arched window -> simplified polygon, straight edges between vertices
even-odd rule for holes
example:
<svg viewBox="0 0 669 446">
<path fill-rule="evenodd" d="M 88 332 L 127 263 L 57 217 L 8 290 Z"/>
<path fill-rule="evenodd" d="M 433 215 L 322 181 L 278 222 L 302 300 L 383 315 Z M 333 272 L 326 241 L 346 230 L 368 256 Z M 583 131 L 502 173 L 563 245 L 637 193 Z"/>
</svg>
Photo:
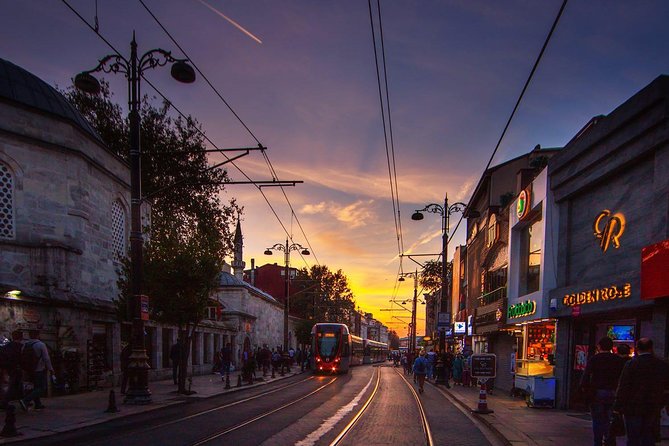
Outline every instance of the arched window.
<svg viewBox="0 0 669 446">
<path fill-rule="evenodd" d="M 14 208 L 14 179 L 11 171 L 7 165 L 0 163 L 0 239 L 13 239 L 15 235 Z"/>
<path fill-rule="evenodd" d="M 119 200 L 115 200 L 112 204 L 112 247 L 114 260 L 120 260 L 126 256 L 126 217 L 125 210 Z"/>
</svg>

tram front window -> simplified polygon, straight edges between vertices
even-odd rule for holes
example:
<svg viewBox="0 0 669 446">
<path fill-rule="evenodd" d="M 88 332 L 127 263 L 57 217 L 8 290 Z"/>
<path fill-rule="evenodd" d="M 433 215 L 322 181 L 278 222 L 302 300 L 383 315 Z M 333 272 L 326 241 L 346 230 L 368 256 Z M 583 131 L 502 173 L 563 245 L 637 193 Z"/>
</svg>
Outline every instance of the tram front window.
<svg viewBox="0 0 669 446">
<path fill-rule="evenodd" d="M 337 352 L 338 348 L 338 337 L 336 333 L 330 332 L 326 332 L 322 333 L 319 333 L 319 341 L 318 350 L 321 356 L 330 357 L 335 356 Z"/>
</svg>

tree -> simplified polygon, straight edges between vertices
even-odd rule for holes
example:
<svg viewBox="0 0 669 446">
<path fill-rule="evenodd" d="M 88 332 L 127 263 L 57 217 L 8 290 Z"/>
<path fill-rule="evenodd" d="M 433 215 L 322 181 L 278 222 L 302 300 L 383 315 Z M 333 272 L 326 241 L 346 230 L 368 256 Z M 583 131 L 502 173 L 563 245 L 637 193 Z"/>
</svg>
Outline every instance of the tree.
<svg viewBox="0 0 669 446">
<path fill-rule="evenodd" d="M 333 273 L 326 265 L 315 265 L 308 269 L 304 268 L 298 271 L 294 287 L 295 292 L 291 296 L 291 308 L 296 315 L 320 322 L 329 322 L 349 324 L 351 315 L 355 308 L 354 297 L 349 287 L 347 277 L 340 269 Z"/>
<path fill-rule="evenodd" d="M 224 169 L 209 169 L 204 140 L 198 123 L 190 117 L 172 119 L 169 114 L 169 104 L 165 103 L 156 108 L 145 95 L 141 104 L 142 187 L 144 197 L 150 197 L 151 209 L 151 225 L 145 229 L 143 289 L 150 296 L 151 314 L 158 321 L 176 325 L 180 331 L 181 353 L 179 384 L 179 392 L 185 393 L 186 369 L 193 334 L 204 317 L 206 308 L 212 305 L 210 297 L 216 286 L 216 280 L 221 269 L 223 259 L 232 247 L 232 221 L 238 209 L 234 200 L 224 206 L 218 197 L 228 176 Z M 70 101 L 89 121 L 109 148 L 123 159 L 128 160 L 129 125 L 127 119 L 123 117 L 121 107 L 113 103 L 108 84 L 103 81 L 101 95 L 92 97 L 71 87 L 64 93 Z M 122 317 L 129 294 L 129 264 L 127 258 L 119 278 L 120 295 L 117 303 Z"/>
<path fill-rule="evenodd" d="M 395 330 L 390 330 L 388 334 L 388 341 L 390 350 L 399 350 L 400 344 L 400 340 L 399 336 Z"/>
<path fill-rule="evenodd" d="M 426 293 L 431 294 L 437 293 L 441 288 L 441 261 L 437 260 L 428 260 L 423 267 L 423 269 L 420 273 L 418 279 L 418 283 Z M 446 275 L 450 282 L 453 269 L 453 264 L 449 261 L 446 265 Z"/>
</svg>

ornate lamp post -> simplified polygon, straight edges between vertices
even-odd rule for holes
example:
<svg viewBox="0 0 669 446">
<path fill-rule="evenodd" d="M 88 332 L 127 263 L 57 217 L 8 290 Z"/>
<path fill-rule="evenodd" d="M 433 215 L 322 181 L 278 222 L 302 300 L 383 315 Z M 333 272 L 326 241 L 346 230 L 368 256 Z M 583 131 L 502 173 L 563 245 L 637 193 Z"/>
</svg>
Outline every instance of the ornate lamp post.
<svg viewBox="0 0 669 446">
<path fill-rule="evenodd" d="M 118 54 L 105 56 L 94 69 L 77 74 L 74 82 L 76 87 L 86 93 L 99 94 L 100 84 L 91 73 L 102 71 L 106 73 L 123 73 L 129 84 L 130 170 L 131 208 L 130 257 L 131 261 L 130 284 L 131 294 L 127 303 L 127 315 L 132 321 L 131 352 L 128 365 L 129 387 L 124 402 L 131 404 L 151 404 L 151 393 L 148 386 L 148 373 L 149 367 L 144 341 L 144 320 L 148 318 L 148 298 L 142 295 L 142 258 L 143 238 L 141 230 L 141 155 L 140 132 L 140 81 L 144 71 L 172 63 L 171 76 L 179 82 L 192 83 L 195 79 L 195 72 L 185 59 L 174 58 L 170 52 L 160 49 L 153 49 L 138 57 L 137 44 L 133 33 L 129 60 Z"/>
<path fill-rule="evenodd" d="M 451 310 L 450 298 L 450 285 L 447 272 L 448 246 L 450 215 L 455 212 L 463 212 L 468 209 L 467 204 L 460 202 L 453 203 L 449 207 L 447 195 L 446 194 L 443 206 L 439 204 L 433 203 L 429 204 L 420 210 L 416 210 L 410 219 L 418 221 L 424 218 L 423 212 L 438 213 L 442 218 L 442 259 L 440 301 L 440 312 L 447 313 Z M 440 329 L 439 346 L 440 352 L 445 352 L 445 331 Z M 479 213 L 473 210 L 469 210 L 469 215 L 474 218 L 478 217 Z"/>
<path fill-rule="evenodd" d="M 287 238 L 284 244 L 276 244 L 264 251 L 264 255 L 272 255 L 274 250 L 284 251 L 285 269 L 285 294 L 284 317 L 284 335 L 283 350 L 285 353 L 288 349 L 288 325 L 289 317 L 290 299 L 289 295 L 290 285 L 289 269 L 290 261 L 290 251 L 297 251 L 299 250 L 302 255 L 310 255 L 310 252 L 300 244 L 296 243 L 289 244 L 289 240 Z"/>
<path fill-rule="evenodd" d="M 402 273 L 398 279 L 398 281 L 405 281 L 405 277 L 413 276 L 414 280 L 413 298 L 412 305 L 411 317 L 409 347 L 408 352 L 410 352 L 413 358 L 415 353 L 416 335 L 417 334 L 416 325 L 417 301 L 418 301 L 417 294 L 417 285 L 418 271 L 410 273 Z"/>
</svg>

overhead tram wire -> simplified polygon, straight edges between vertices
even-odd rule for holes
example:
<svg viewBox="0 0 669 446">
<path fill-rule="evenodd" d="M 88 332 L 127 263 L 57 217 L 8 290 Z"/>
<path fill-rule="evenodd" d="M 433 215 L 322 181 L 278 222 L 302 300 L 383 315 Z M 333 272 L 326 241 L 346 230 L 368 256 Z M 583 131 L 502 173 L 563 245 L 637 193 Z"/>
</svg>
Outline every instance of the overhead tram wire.
<svg viewBox="0 0 669 446">
<path fill-rule="evenodd" d="M 370 23 L 372 34 L 372 40 L 374 52 L 378 90 L 381 109 L 381 113 L 384 136 L 385 147 L 388 169 L 394 218 L 395 230 L 397 241 L 398 255 L 402 254 L 400 239 L 400 235 L 398 222 L 396 202 L 393 184 L 393 176 L 391 166 L 391 161 L 388 142 L 388 132 L 386 126 L 385 114 L 382 91 L 377 48 L 373 17 L 371 2 L 371 0 L 368 0 Z"/>
<path fill-rule="evenodd" d="M 88 22 L 82 15 L 65 0 L 61 0 L 68 8 L 118 56 L 123 57 L 123 56 L 100 32 L 95 30 L 95 27 Z M 147 83 L 163 100 L 167 101 L 174 110 L 184 119 L 188 119 L 188 117 L 176 106 L 147 78 L 143 76 L 142 77 Z M 261 194 L 272 212 L 287 236 L 290 237 L 290 233 L 282 221 L 262 189 L 260 185 L 254 184 Z M 200 129 L 195 127 L 196 131 L 228 160 L 231 159 Z M 250 183 L 256 183 L 233 161 L 231 163 Z M 308 267 L 308 264 L 303 256 L 303 259 Z"/>
<path fill-rule="evenodd" d="M 533 77 L 560 19 L 567 4 L 568 0 L 564 0 L 556 16 L 548 34 L 538 55 L 520 94 L 502 132 L 492 153 L 483 171 L 483 175 L 488 170 L 502 142 L 516 112 Z M 452 232 L 448 240 L 449 244 L 455 234 L 460 224 L 464 218 L 464 213 L 461 213 L 455 228 Z"/>
<path fill-rule="evenodd" d="M 144 8 L 168 37 L 189 60 L 192 65 L 224 104 L 258 144 L 262 145 L 260 141 L 227 101 L 204 73 L 162 23 L 146 4 L 143 0 L 138 0 Z M 311 253 L 319 266 L 320 264 L 313 248 L 296 214 L 283 186 L 279 186 L 290 209 L 298 224 L 308 246 L 309 246 Z M 273 179 L 279 180 L 267 154 L 263 151 L 263 156 L 268 164 Z M 283 224 L 281 224 L 289 239 L 293 242 L 292 234 L 288 232 Z M 308 267 L 308 262 L 300 255 Z M 263 196 L 269 205 L 267 197 L 263 194 Z"/>
<path fill-rule="evenodd" d="M 381 48 L 383 67 L 384 80 L 389 133 L 393 173 L 393 179 L 395 191 L 395 196 L 397 203 L 397 220 L 399 229 L 400 249 L 402 254 L 404 252 L 403 237 L 401 218 L 400 200 L 397 180 L 396 161 L 395 156 L 394 137 L 391 114 L 391 110 L 389 94 L 387 69 L 385 52 L 384 37 L 382 24 L 382 20 L 380 4 L 380 0 L 377 0 L 378 17 L 379 25 Z"/>
</svg>

